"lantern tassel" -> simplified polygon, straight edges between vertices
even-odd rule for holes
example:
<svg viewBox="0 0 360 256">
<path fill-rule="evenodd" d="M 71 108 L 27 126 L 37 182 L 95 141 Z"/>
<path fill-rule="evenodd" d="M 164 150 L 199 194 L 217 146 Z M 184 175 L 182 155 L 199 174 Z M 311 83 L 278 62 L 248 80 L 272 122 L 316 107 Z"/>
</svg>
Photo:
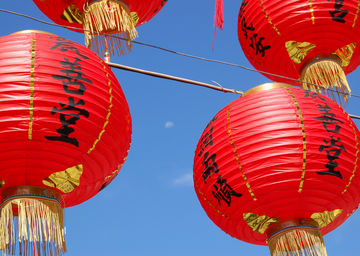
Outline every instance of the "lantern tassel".
<svg viewBox="0 0 360 256">
<path fill-rule="evenodd" d="M 212 47 L 214 50 L 214 46 L 215 36 L 219 27 L 222 31 L 223 27 L 224 18 L 223 11 L 223 0 L 216 0 L 215 10 L 214 21 L 214 25 L 215 29 L 213 39 L 213 43 Z"/>
<path fill-rule="evenodd" d="M 217 28 L 223 29 L 223 23 L 224 19 L 223 10 L 223 0 L 216 0 L 215 13 L 214 22 L 214 26 Z"/>
<path fill-rule="evenodd" d="M 323 239 L 319 229 L 314 227 L 303 226 L 305 227 L 293 227 L 289 229 L 285 229 L 275 234 L 269 238 L 268 242 L 270 250 L 272 256 L 327 256 L 327 254 Z"/>
<path fill-rule="evenodd" d="M 348 100 L 348 95 L 350 94 L 351 90 L 347 81 L 345 73 L 338 61 L 334 59 L 321 59 L 310 63 L 303 70 L 301 74 L 302 87 L 305 89 L 321 93 L 325 92 L 328 96 L 334 100 L 339 99 L 340 105 L 344 100 L 347 104 Z M 333 94 L 335 89 L 337 95 Z M 328 90 L 329 88 L 334 89 L 332 90 Z"/>
<path fill-rule="evenodd" d="M 83 25 L 85 38 L 85 42 L 88 48 L 91 48 L 98 53 L 104 54 L 106 50 L 105 43 L 106 45 L 105 38 L 107 38 L 110 53 L 121 55 L 131 51 L 132 41 L 138 36 L 135 26 L 137 24 L 138 18 L 137 13 L 130 13 L 129 9 L 123 2 L 115 0 L 101 0 L 99 1 L 92 1 L 84 8 Z M 110 33 L 112 36 L 108 36 Z"/>
<path fill-rule="evenodd" d="M 49 255 L 56 256 L 61 255 L 66 252 L 65 239 L 65 232 L 63 222 L 63 211 L 58 201 L 50 198 L 27 198 L 17 197 L 5 201 L 1 206 L 0 227 L 0 248 L 5 254 L 15 255 L 18 249 L 19 255 L 23 256 L 32 255 Z M 16 245 L 19 246 L 17 250 Z"/>
</svg>

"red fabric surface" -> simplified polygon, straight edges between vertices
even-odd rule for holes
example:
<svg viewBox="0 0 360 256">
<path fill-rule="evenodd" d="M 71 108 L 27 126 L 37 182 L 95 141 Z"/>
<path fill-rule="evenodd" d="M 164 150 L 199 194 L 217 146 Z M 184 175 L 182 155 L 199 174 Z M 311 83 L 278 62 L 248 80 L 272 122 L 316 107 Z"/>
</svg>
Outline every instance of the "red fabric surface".
<svg viewBox="0 0 360 256">
<path fill-rule="evenodd" d="M 262 91 L 239 98 L 220 111 L 209 123 L 202 135 L 196 148 L 194 162 L 194 186 L 200 202 L 210 219 L 224 231 L 234 237 L 250 243 L 265 245 L 267 236 L 253 231 L 244 220 L 243 213 L 251 213 L 273 217 L 278 217 L 282 221 L 296 218 L 307 219 L 314 213 L 343 209 L 342 213 L 329 225 L 321 229 L 322 234 L 326 234 L 337 227 L 347 219 L 358 206 L 360 198 L 359 167 L 359 144 L 360 134 L 354 123 L 339 105 L 324 96 L 291 87 Z M 300 193 L 299 191 L 302 175 L 304 179 Z M 303 170 L 303 161 L 307 164 Z M 331 164 L 332 170 L 327 164 Z"/>
<path fill-rule="evenodd" d="M 61 17 L 64 11 L 69 5 L 74 4 L 79 9 L 82 14 L 83 10 L 83 6 L 88 2 L 92 2 L 89 0 L 49 0 L 45 1 L 39 0 L 32 0 L 42 12 L 52 20 L 56 23 L 61 25 L 68 26 L 76 27 L 82 29 L 82 25 L 78 23 L 70 23 Z M 141 25 L 148 21 L 160 11 L 162 7 L 166 4 L 167 0 L 149 0 L 145 1 L 141 0 L 123 0 L 122 2 L 128 5 L 130 12 L 137 12 L 139 19 L 137 26 Z M 82 30 L 74 30 L 80 32 Z"/>
<path fill-rule="evenodd" d="M 92 51 L 74 42 L 52 35 L 30 32 L 0 37 L 0 176 L 6 183 L 0 190 L 19 185 L 28 185 L 48 187 L 41 182 L 51 174 L 81 164 L 84 170 L 80 180 L 80 185 L 71 192 L 66 194 L 62 192 L 65 207 L 78 204 L 92 197 L 105 185 L 113 179 L 124 162 L 130 145 L 131 137 L 131 118 L 127 102 L 119 83 L 109 67 Z M 28 137 L 31 132 L 32 138 Z"/>
<path fill-rule="evenodd" d="M 262 0 L 244 0 L 241 5 L 238 18 L 238 38 L 245 55 L 253 66 L 258 70 L 298 79 L 302 68 L 314 57 L 331 54 L 340 48 L 352 43 L 357 44 L 349 66 L 343 67 L 346 75 L 356 69 L 360 61 L 359 47 L 360 49 L 360 17 L 358 0 L 341 1 L 311 0 L 312 1 L 300 0 L 286 0 L 282 1 Z M 285 47 L 285 43 L 289 41 L 304 42 L 309 42 L 317 46 L 309 52 L 301 63 L 296 63 L 292 61 Z M 294 81 L 264 74 L 269 78 L 275 81 L 281 81 L 293 84 L 298 83 Z"/>
</svg>

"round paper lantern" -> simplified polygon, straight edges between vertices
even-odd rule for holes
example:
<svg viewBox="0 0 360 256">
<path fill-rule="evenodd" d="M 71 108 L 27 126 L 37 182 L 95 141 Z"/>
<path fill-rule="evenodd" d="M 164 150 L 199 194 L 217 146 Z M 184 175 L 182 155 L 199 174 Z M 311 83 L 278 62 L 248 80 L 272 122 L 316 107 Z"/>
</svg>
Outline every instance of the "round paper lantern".
<svg viewBox="0 0 360 256">
<path fill-rule="evenodd" d="M 149 21 L 165 4 L 167 0 L 73 0 L 33 0 L 40 10 L 57 24 L 84 29 L 85 41 L 87 46 L 93 48 L 96 52 L 100 51 L 104 53 L 108 52 L 114 54 L 115 50 L 119 54 L 123 54 L 127 50 L 131 50 L 131 41 L 137 37 L 137 33 L 135 27 Z"/>
<path fill-rule="evenodd" d="M 348 114 L 338 105 L 324 95 L 278 83 L 273 83 L 256 87 L 224 108 L 209 122 L 202 135 L 195 151 L 194 166 L 194 186 L 202 206 L 211 220 L 227 233 L 236 238 L 254 244 L 269 245 L 272 256 L 309 255 L 327 255 L 322 236 L 342 224 L 357 208 L 360 200 L 359 145 L 360 133 Z"/>
<path fill-rule="evenodd" d="M 238 20 L 238 35 L 241 46 L 250 63 L 258 70 L 267 72 L 303 81 L 302 86 L 316 92 L 320 92 L 329 88 L 331 89 L 325 93 L 335 99 L 338 95 L 340 104 L 343 98 L 347 102 L 347 94 L 351 92 L 345 75 L 356 69 L 360 61 L 359 49 L 360 45 L 360 31 L 359 4 L 357 0 L 339 1 L 333 1 L 313 0 L 309 1 L 295 0 L 274 1 L 270 0 L 244 0 L 241 5 Z M 263 74 L 274 81 L 297 84 L 298 86 L 299 82 L 267 74 Z"/>
<path fill-rule="evenodd" d="M 65 244 L 62 212 L 63 208 L 77 205 L 94 196 L 114 179 L 126 159 L 131 139 L 131 118 L 127 102 L 120 86 L 111 70 L 94 52 L 74 42 L 48 33 L 27 31 L 0 37 L 0 185 L 0 249 L 9 254 L 14 254 L 17 242 L 23 255 L 58 255 L 65 251 Z M 35 252 L 30 251 L 32 245 Z"/>
</svg>

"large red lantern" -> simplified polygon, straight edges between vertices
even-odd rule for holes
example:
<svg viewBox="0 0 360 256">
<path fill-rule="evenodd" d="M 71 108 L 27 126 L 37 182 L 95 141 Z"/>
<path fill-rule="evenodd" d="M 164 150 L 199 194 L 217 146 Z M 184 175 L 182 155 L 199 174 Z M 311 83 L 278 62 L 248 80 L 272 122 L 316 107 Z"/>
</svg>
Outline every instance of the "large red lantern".
<svg viewBox="0 0 360 256">
<path fill-rule="evenodd" d="M 303 81 L 302 87 L 318 92 L 331 88 L 326 93 L 335 99 L 339 93 L 340 101 L 344 98 L 347 102 L 347 94 L 351 92 L 345 75 L 356 69 L 360 62 L 360 31 L 359 4 L 357 0 L 341 1 L 333 0 L 329 1 L 317 0 L 286 0 L 282 1 L 264 0 L 243 0 L 240 9 L 238 20 L 238 35 L 241 46 L 247 58 L 254 67 L 259 70 Z M 290 83 L 298 85 L 298 82 L 269 74 L 264 75 L 275 81 Z"/>
<path fill-rule="evenodd" d="M 197 195 L 208 216 L 224 231 L 234 237 L 253 244 L 269 245 L 272 256 L 309 255 L 327 255 L 322 237 L 340 225 L 357 209 L 360 198 L 359 167 L 360 133 L 348 114 L 338 105 L 324 95 L 285 85 L 273 83 L 256 87 L 220 111 L 209 123 L 203 133 L 195 151 L 194 168 L 194 184 Z"/>
<path fill-rule="evenodd" d="M 137 37 L 136 26 L 143 24 L 150 20 L 165 4 L 167 0 L 73 0 L 33 0 L 42 12 L 56 23 L 61 25 L 84 29 L 85 41 L 87 46 L 92 48 L 97 52 L 108 52 L 114 54 L 115 50 L 119 54 L 123 54 L 127 50 L 131 50 L 131 41 Z"/>
<path fill-rule="evenodd" d="M 79 204 L 95 195 L 115 178 L 126 158 L 131 139 L 131 119 L 127 102 L 120 86 L 110 68 L 93 52 L 85 47 L 71 41 L 47 33 L 26 31 L 0 38 L 0 184 L 1 213 L 0 218 L 0 249 L 9 254 L 15 254 L 15 244 L 19 243 L 23 255 L 27 255 L 28 249 L 33 245 L 35 250 L 34 255 L 40 255 L 40 251 L 47 255 L 59 255 L 65 250 L 64 230 L 62 220 L 62 208 Z"/>
</svg>

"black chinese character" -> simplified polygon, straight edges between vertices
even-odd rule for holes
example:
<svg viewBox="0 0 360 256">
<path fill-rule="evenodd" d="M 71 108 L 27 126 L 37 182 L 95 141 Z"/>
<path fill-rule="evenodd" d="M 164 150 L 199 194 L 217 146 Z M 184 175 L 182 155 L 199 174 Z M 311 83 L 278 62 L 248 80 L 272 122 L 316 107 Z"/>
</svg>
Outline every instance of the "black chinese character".
<svg viewBox="0 0 360 256">
<path fill-rule="evenodd" d="M 212 126 L 208 132 L 203 135 L 200 141 L 200 151 L 198 155 L 200 157 L 207 146 L 212 146 L 213 144 L 213 134 L 212 136 L 213 131 L 213 127 Z"/>
<path fill-rule="evenodd" d="M 221 201 L 225 201 L 225 202 L 229 207 L 231 204 L 231 196 L 241 197 L 243 195 L 240 193 L 238 193 L 233 190 L 227 183 L 227 181 L 226 179 L 222 179 L 222 177 L 223 176 L 219 175 L 216 182 L 217 183 L 212 186 L 215 188 L 215 191 L 212 191 L 213 196 L 217 199 L 219 205 L 221 205 Z"/>
<path fill-rule="evenodd" d="M 242 17 L 241 21 L 240 22 L 241 28 L 246 39 L 248 38 L 248 31 L 254 31 L 255 29 L 252 23 L 248 27 L 245 19 L 245 17 Z"/>
<path fill-rule="evenodd" d="M 205 169 L 202 174 L 203 180 L 204 178 L 204 183 L 206 183 L 206 181 L 211 174 L 212 173 L 218 173 L 219 171 L 218 166 L 216 162 L 216 154 L 213 154 L 209 156 L 209 152 L 206 152 L 204 155 L 203 164 L 205 165 Z"/>
<path fill-rule="evenodd" d="M 69 143 L 78 147 L 79 144 L 76 138 L 69 137 L 70 133 L 74 132 L 74 129 L 69 125 L 74 125 L 79 120 L 81 116 L 89 117 L 89 113 L 87 110 L 76 107 L 80 105 L 84 105 L 84 101 L 80 99 L 78 102 L 75 102 L 74 98 L 70 97 L 68 100 L 69 101 L 67 105 L 63 103 L 59 103 L 61 108 L 56 107 L 56 106 L 52 109 L 51 114 L 53 115 L 60 112 L 60 121 L 62 126 L 55 131 L 61 136 L 45 136 L 46 139 L 54 141 L 60 141 L 64 142 Z"/>
<path fill-rule="evenodd" d="M 348 10 L 344 9 L 340 9 L 343 7 L 344 0 L 335 0 L 334 9 L 336 10 L 332 11 L 329 11 L 330 14 L 332 18 L 332 20 L 343 23 L 345 23 L 345 19 L 344 19 L 347 14 L 348 14 Z M 328 0 L 329 3 L 330 0 Z"/>
<path fill-rule="evenodd" d="M 339 157 L 341 153 L 341 151 L 345 151 L 346 153 L 346 150 L 341 142 L 340 137 L 336 139 L 334 137 L 330 136 L 331 140 L 324 140 L 325 144 L 326 145 L 320 145 L 319 150 L 319 152 L 321 152 L 325 149 L 327 154 L 327 158 L 329 161 L 325 166 L 328 170 L 329 171 L 316 172 L 320 175 L 332 175 L 342 179 L 342 175 L 341 175 L 340 171 L 335 170 L 336 167 L 338 167 L 338 163 L 334 161 L 340 158 Z M 339 144 L 336 143 L 340 142 Z"/>
<path fill-rule="evenodd" d="M 213 118 L 212 119 L 207 125 L 206 128 L 208 128 L 212 123 L 218 119 L 218 116 L 216 116 Z"/>
<path fill-rule="evenodd" d="M 327 101 L 326 100 L 322 94 L 316 93 L 309 90 L 305 90 L 300 88 L 295 89 L 297 90 L 301 90 L 304 91 L 304 97 L 306 98 L 319 99 L 323 101 Z"/>
<path fill-rule="evenodd" d="M 246 0 L 242 1 L 242 2 L 239 13 L 239 18 L 238 22 L 240 22 L 240 20 L 243 16 L 245 11 L 245 8 L 248 3 L 248 0 Z"/>
<path fill-rule="evenodd" d="M 72 94 L 83 95 L 83 94 L 86 89 L 85 85 L 82 83 L 85 82 L 91 84 L 93 83 L 90 79 L 83 77 L 84 73 L 80 72 L 81 70 L 81 64 L 79 63 L 80 59 L 76 57 L 74 62 L 69 61 L 67 58 L 64 58 L 64 61 L 61 61 L 62 66 L 64 69 L 59 71 L 65 75 L 53 75 L 52 77 L 59 80 L 62 80 L 63 87 L 66 92 Z M 76 89 L 70 89 L 72 85 Z"/>
<path fill-rule="evenodd" d="M 252 37 L 250 37 L 251 42 L 250 47 L 256 50 L 256 55 L 260 53 L 263 58 L 265 55 L 265 51 L 271 48 L 271 46 L 270 45 L 264 46 L 262 43 L 262 42 L 264 39 L 264 37 L 257 38 L 258 34 L 256 33 L 254 33 Z"/>
<path fill-rule="evenodd" d="M 323 116 L 314 119 L 322 121 L 324 127 L 328 132 L 339 133 L 339 131 L 341 127 L 338 123 L 343 123 L 341 120 L 337 119 L 335 114 L 331 112 L 332 109 L 330 108 L 326 102 L 325 101 L 324 105 L 318 104 L 317 108 L 319 109 L 321 114 L 323 114 Z"/>
<path fill-rule="evenodd" d="M 51 49 L 51 50 L 55 49 L 59 49 L 62 52 L 72 51 L 84 59 L 88 59 L 88 57 L 84 55 L 81 54 L 79 50 L 74 46 L 74 42 L 71 41 L 60 37 L 51 37 L 49 38 L 54 39 L 57 41 L 55 45 L 49 49 Z"/>
</svg>

